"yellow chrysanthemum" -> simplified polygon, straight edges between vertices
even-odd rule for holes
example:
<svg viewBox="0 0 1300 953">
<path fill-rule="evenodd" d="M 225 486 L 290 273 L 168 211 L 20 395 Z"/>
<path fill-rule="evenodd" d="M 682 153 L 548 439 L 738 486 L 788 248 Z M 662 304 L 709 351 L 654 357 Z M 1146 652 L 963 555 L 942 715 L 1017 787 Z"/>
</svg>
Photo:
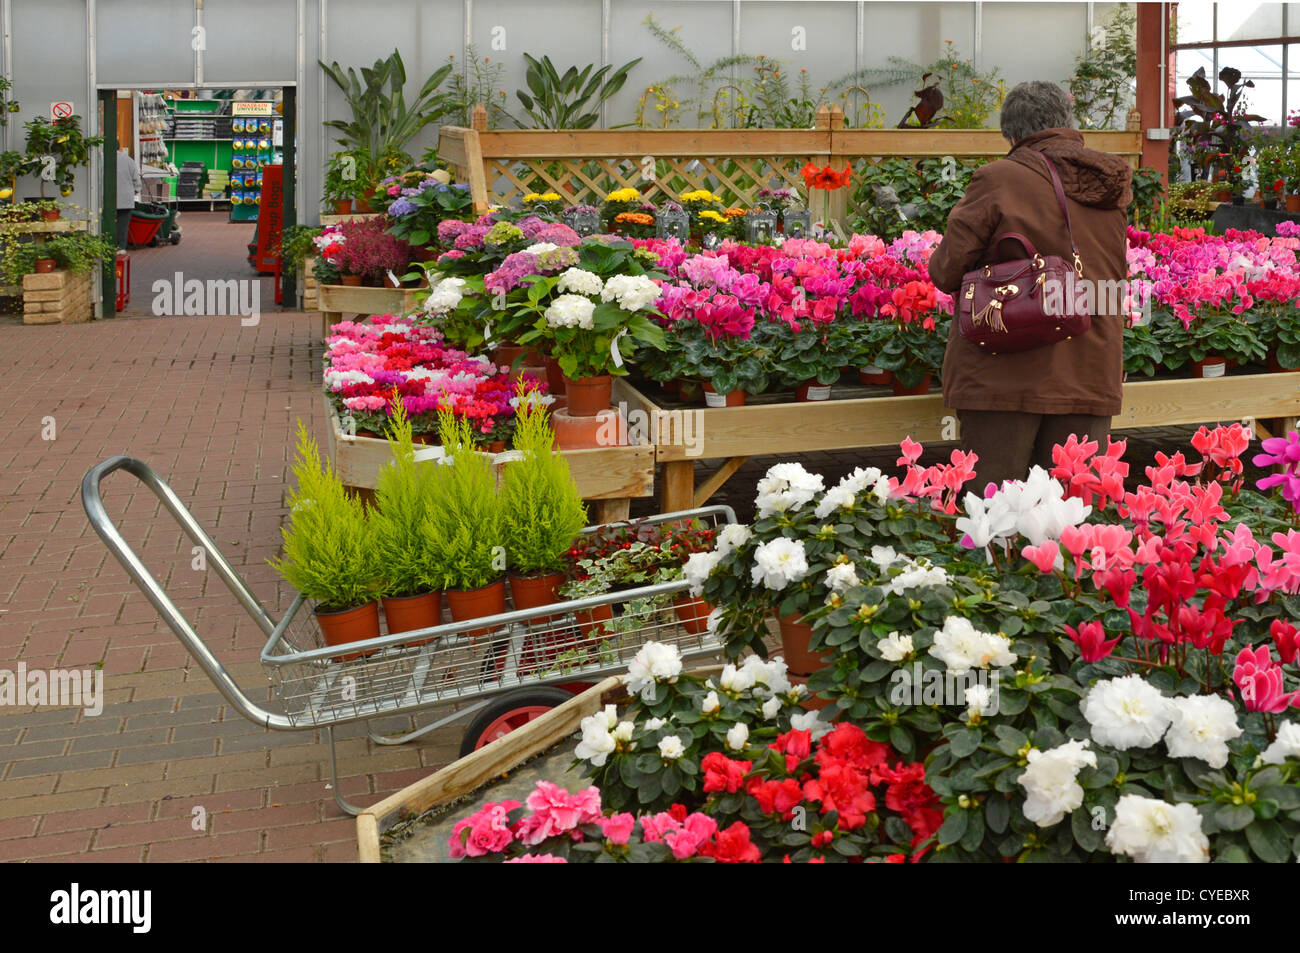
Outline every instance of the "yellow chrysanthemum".
<svg viewBox="0 0 1300 953">
<path fill-rule="evenodd" d="M 726 224 L 728 219 L 718 212 L 711 210 L 706 210 L 699 214 L 700 219 Z"/>
<path fill-rule="evenodd" d="M 639 200 L 641 196 L 638 190 L 630 187 L 627 187 L 610 192 L 606 197 L 606 202 L 631 202 Z"/>
<path fill-rule="evenodd" d="M 720 201 L 719 197 L 715 195 L 706 189 L 702 189 L 684 193 L 680 197 L 681 201 L 686 202 L 715 202 Z"/>
</svg>

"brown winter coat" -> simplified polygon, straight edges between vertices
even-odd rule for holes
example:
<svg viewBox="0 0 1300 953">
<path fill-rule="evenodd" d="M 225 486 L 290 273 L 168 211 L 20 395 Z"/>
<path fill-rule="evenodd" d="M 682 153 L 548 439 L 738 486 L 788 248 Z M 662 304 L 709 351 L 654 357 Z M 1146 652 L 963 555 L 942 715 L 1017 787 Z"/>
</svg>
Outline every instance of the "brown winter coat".
<svg viewBox="0 0 1300 953">
<path fill-rule="evenodd" d="M 1020 232 L 1043 254 L 1071 259 L 1068 235 L 1045 164 L 1033 152 L 1047 152 L 1061 177 L 1086 280 L 1126 280 L 1126 208 L 1131 200 L 1131 170 L 1125 159 L 1085 148 L 1080 132 L 1061 128 L 1044 130 L 1017 143 L 1006 158 L 976 169 L 965 195 L 951 211 L 943 240 L 929 262 L 930 277 L 941 291 L 956 295 L 964 274 L 983 264 L 1026 257 L 1018 242 L 1002 242 L 1000 253 L 989 245 L 999 233 Z M 1117 306 L 1099 295 L 1090 330 L 1084 335 L 1049 346 L 1012 354 L 990 355 L 961 337 L 955 318 L 943 364 L 943 390 L 946 406 L 961 410 L 996 410 L 1051 414 L 1117 415 L 1121 412 L 1123 320 Z"/>
</svg>

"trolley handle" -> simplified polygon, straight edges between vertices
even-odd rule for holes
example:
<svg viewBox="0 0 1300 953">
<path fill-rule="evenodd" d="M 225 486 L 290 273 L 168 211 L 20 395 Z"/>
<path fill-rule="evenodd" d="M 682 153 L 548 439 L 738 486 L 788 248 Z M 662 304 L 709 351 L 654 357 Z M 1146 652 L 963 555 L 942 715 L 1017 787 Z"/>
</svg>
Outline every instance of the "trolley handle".
<svg viewBox="0 0 1300 953">
<path fill-rule="evenodd" d="M 226 699 L 245 717 L 268 728 L 285 729 L 300 728 L 284 715 L 267 712 L 246 696 L 125 540 L 108 515 L 100 491 L 100 485 L 106 475 L 124 469 L 151 490 L 194 543 L 202 547 L 207 560 L 246 611 L 269 636 L 276 626 L 242 579 L 170 487 L 152 468 L 138 459 L 120 455 L 102 461 L 87 472 L 82 481 L 82 504 L 92 527 Z"/>
</svg>

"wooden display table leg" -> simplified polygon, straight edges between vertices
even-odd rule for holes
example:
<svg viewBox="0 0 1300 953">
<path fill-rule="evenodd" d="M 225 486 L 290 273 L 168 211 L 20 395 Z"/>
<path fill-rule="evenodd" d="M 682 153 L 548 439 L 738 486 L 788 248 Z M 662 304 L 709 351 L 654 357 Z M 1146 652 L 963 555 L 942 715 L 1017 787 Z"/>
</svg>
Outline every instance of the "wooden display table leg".
<svg viewBox="0 0 1300 953">
<path fill-rule="evenodd" d="M 630 498 L 616 498 L 614 499 L 600 499 L 590 501 L 590 517 L 598 524 L 620 522 L 628 520 L 630 513 Z"/>
<path fill-rule="evenodd" d="M 321 311 L 321 338 L 323 342 L 328 337 L 330 325 L 341 322 L 342 316 L 341 312 L 331 312 Z"/>
<path fill-rule="evenodd" d="M 715 473 L 708 478 L 693 494 L 693 508 L 699 508 L 705 506 L 711 498 L 749 458 L 745 457 L 732 457 L 724 462 Z"/>
<path fill-rule="evenodd" d="M 693 508 L 695 495 L 694 480 L 694 461 L 672 461 L 664 463 L 663 481 L 660 492 L 660 510 L 665 513 L 687 510 Z"/>
</svg>

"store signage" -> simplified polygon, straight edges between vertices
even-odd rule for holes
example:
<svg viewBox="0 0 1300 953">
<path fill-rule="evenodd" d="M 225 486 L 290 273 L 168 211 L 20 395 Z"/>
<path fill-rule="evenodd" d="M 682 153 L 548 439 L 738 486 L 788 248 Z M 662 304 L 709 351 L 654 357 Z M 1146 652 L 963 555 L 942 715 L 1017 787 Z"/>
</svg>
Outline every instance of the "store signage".
<svg viewBox="0 0 1300 953">
<path fill-rule="evenodd" d="M 72 102 L 56 102 L 52 103 L 50 108 L 51 118 L 56 120 L 71 117 L 74 112 L 74 107 Z"/>
<path fill-rule="evenodd" d="M 273 114 L 273 104 L 269 101 L 261 101 L 257 102 L 232 102 L 232 116 L 269 116 Z"/>
</svg>

